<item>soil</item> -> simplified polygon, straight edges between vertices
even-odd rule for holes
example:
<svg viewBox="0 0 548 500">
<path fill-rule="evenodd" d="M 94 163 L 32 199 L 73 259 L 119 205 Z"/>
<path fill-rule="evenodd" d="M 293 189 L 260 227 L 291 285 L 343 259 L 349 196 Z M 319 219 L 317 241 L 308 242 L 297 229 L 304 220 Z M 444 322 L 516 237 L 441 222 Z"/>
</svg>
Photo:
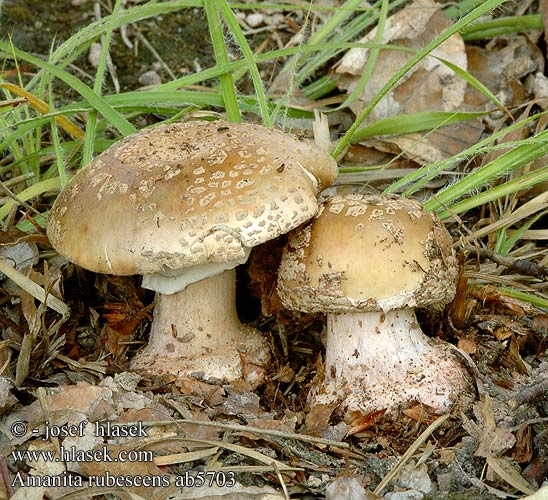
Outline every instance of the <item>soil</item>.
<svg viewBox="0 0 548 500">
<path fill-rule="evenodd" d="M 120 36 L 114 36 L 110 52 L 120 84 L 120 91 L 133 90 L 143 85 L 138 80 L 144 73 L 153 69 L 166 81 L 171 79 L 151 51 L 135 38 L 136 30 L 145 38 L 176 76 L 195 71 L 197 67 L 205 68 L 213 64 L 213 60 L 207 25 L 202 9 L 185 9 L 166 16 L 147 20 L 128 27 L 128 38 L 135 46 L 129 49 Z M 94 1 L 74 2 L 67 0 L 5 0 L 0 6 L 0 33 L 10 33 L 14 45 L 20 49 L 46 58 L 49 52 L 79 30 L 95 20 L 93 8 Z M 81 56 L 74 65 L 88 74 L 86 83 L 93 84 L 91 76 L 95 73 L 86 53 Z M 111 78 L 105 78 L 106 92 L 112 93 L 114 89 Z M 107 13 L 103 8 L 103 16 Z"/>
</svg>

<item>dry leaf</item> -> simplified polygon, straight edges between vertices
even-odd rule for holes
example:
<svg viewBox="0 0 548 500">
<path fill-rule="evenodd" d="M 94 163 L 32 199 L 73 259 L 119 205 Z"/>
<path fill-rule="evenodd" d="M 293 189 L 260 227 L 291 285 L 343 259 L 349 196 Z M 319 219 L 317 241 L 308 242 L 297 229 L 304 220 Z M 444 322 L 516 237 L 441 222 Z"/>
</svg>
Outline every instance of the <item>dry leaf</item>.
<svg viewBox="0 0 548 500">
<path fill-rule="evenodd" d="M 346 434 L 347 437 L 363 431 L 369 428 L 376 423 L 381 416 L 387 411 L 385 409 L 380 410 L 365 414 L 359 411 L 350 411 L 347 415 L 348 423 L 350 427 Z"/>
<path fill-rule="evenodd" d="M 466 50 L 468 61 L 468 69 L 471 74 L 480 81 L 507 106 L 513 106 L 518 105 L 528 98 L 528 93 L 520 80 L 529 74 L 534 73 L 543 63 L 538 57 L 534 48 L 524 36 L 516 36 L 502 40 L 488 48 L 484 48 L 474 45 L 467 45 Z M 487 98 L 472 87 L 468 87 L 465 100 L 469 104 L 476 107 L 484 106 L 487 102 Z"/>
<path fill-rule="evenodd" d="M 330 419 L 333 412 L 334 408 L 328 405 L 322 404 L 317 404 L 311 408 L 305 419 L 305 428 L 304 433 L 315 436 L 321 436 L 329 426 Z"/>
<path fill-rule="evenodd" d="M 431 408 L 426 405 L 422 404 L 415 404 L 414 406 L 404 409 L 403 413 L 410 418 L 418 422 L 423 423 L 429 424 L 435 421 L 439 416 L 433 412 Z"/>
<path fill-rule="evenodd" d="M 379 101 L 366 120 L 365 124 L 398 115 L 429 111 L 455 111 L 463 105 L 467 82 L 433 56 L 441 57 L 466 71 L 467 60 L 463 39 L 456 33 L 440 45 L 428 56 L 415 66 Z M 379 138 L 363 143 L 385 152 L 396 154 L 400 153 L 420 164 L 424 164 L 443 159 L 458 153 L 479 139 L 483 131 L 481 120 L 471 120 L 430 131 L 426 134 L 414 133 L 405 135 Z M 436 35 L 452 23 L 432 0 L 415 0 L 413 3 L 388 18 L 382 42 L 418 50 L 434 39 Z M 356 101 L 349 105 L 356 116 L 369 104 L 397 70 L 415 54 L 408 52 L 384 49 L 379 52 L 375 68 L 372 75 Z M 370 54 L 370 49 L 354 48 L 348 51 L 336 67 L 336 72 L 342 75 L 338 86 L 351 94 L 359 82 Z M 373 43 L 377 32 L 375 28 L 359 42 Z"/>
<path fill-rule="evenodd" d="M 153 461 L 146 459 L 131 462 L 127 461 L 121 461 L 124 457 L 123 453 L 138 452 L 137 446 L 125 445 L 104 445 L 102 444 L 95 448 L 98 452 L 103 452 L 109 456 L 113 461 L 107 460 L 102 460 L 86 462 L 84 461 L 80 462 L 80 468 L 82 473 L 87 476 L 93 476 L 94 480 L 97 478 L 97 485 L 102 486 L 102 481 L 109 481 L 109 478 L 122 478 L 122 481 L 126 481 L 127 486 L 122 485 L 124 488 L 145 498 L 149 498 L 156 493 L 164 490 L 169 484 L 169 479 L 163 471 L 155 465 Z M 157 487 L 153 486 L 131 486 L 132 481 L 136 478 L 144 478 L 147 477 L 153 479 L 162 485 Z M 140 452 L 145 452 L 145 450 L 140 450 Z"/>
<path fill-rule="evenodd" d="M 463 101 L 466 82 L 456 75 L 453 71 L 433 57 L 427 57 L 413 68 L 377 105 L 371 116 L 372 121 L 399 114 L 430 110 L 441 111 L 451 111 L 457 108 Z M 388 18 L 381 43 L 390 43 L 413 49 L 420 49 L 435 38 L 438 33 L 449 26 L 451 22 L 432 0 L 415 0 L 413 3 Z M 365 107 L 398 69 L 412 57 L 413 53 L 391 50 L 381 50 L 373 75 L 358 99 L 351 107 L 356 115 Z M 351 93 L 357 82 L 357 77 L 361 76 L 370 52 L 368 48 L 352 48 L 337 65 L 336 72 L 343 75 L 339 85 Z M 464 43 L 459 34 L 451 37 L 435 49 L 431 54 L 443 58 L 464 69 L 467 65 Z M 376 28 L 359 41 L 363 43 L 375 42 Z"/>
<path fill-rule="evenodd" d="M 262 413 L 260 403 L 260 399 L 258 395 L 249 391 L 231 391 L 222 404 L 216 408 L 221 414 L 242 417 L 248 419 L 256 418 Z"/>
<path fill-rule="evenodd" d="M 529 495 L 534 493 L 527 481 L 518 473 L 519 469 L 508 459 L 501 457 L 492 457 L 487 457 L 487 463 L 495 472 L 499 476 L 510 485 L 522 492 Z"/>
<path fill-rule="evenodd" d="M 477 344 L 475 340 L 472 338 L 466 337 L 458 340 L 458 342 L 457 347 L 463 351 L 468 354 L 475 354 L 477 350 Z"/>
<path fill-rule="evenodd" d="M 216 406 L 220 404 L 224 401 L 225 391 L 221 386 L 206 383 L 190 377 L 180 377 L 175 380 L 175 384 L 183 394 L 195 396 L 204 400 L 210 406 Z"/>
<path fill-rule="evenodd" d="M 24 413 L 20 416 L 34 428 L 40 426 L 46 418 L 51 425 L 62 425 L 72 420 L 81 421 L 83 415 L 90 421 L 95 421 L 109 416 L 113 413 L 111 393 L 104 388 L 90 385 L 85 383 L 81 383 L 74 386 L 64 386 L 45 396 L 47 408 L 46 416 L 39 401 L 35 401 L 24 409 Z"/>
<path fill-rule="evenodd" d="M 524 427 L 520 427 L 516 433 L 516 443 L 512 451 L 512 458 L 515 462 L 520 463 L 529 463 L 533 456 L 533 446 L 531 426 L 528 425 Z"/>
<path fill-rule="evenodd" d="M 513 447 L 516 441 L 512 432 L 506 428 L 497 426 L 492 411 L 490 398 L 486 396 L 483 401 L 476 403 L 473 409 L 481 411 L 481 418 L 482 426 L 478 438 L 478 446 L 475 453 L 476 456 L 486 457 L 495 457 L 500 455 Z"/>
</svg>

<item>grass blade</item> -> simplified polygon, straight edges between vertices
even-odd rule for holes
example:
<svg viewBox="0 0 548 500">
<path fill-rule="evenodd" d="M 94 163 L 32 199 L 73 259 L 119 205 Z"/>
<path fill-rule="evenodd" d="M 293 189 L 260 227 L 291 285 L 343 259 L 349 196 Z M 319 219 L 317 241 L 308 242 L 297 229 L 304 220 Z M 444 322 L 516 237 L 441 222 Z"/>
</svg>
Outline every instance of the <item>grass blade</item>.
<svg viewBox="0 0 548 500">
<path fill-rule="evenodd" d="M 230 29 L 243 54 L 247 66 L 249 70 L 255 91 L 263 123 L 267 127 L 271 127 L 273 121 L 270 114 L 269 107 L 263 83 L 256 62 L 254 54 L 250 48 L 244 35 L 232 10 L 225 0 L 217 0 L 226 23 Z"/>
<path fill-rule="evenodd" d="M 218 10 L 218 3 L 214 0 L 204 0 L 204 5 L 207 17 L 210 35 L 217 64 L 223 64 L 229 62 L 228 54 L 223 33 L 223 27 Z M 233 78 L 231 73 L 228 71 L 219 75 L 221 91 L 228 120 L 234 122 L 241 122 L 242 120 L 238 104 Z"/>
<path fill-rule="evenodd" d="M 19 49 L 13 48 L 14 53 L 17 58 L 25 61 L 47 71 L 57 78 L 63 81 L 83 97 L 100 113 L 121 133 L 125 136 L 130 134 L 136 131 L 135 127 L 120 114 L 112 108 L 99 96 L 91 89 L 76 77 L 50 63 L 44 61 Z M 9 57 L 11 52 L 9 45 L 5 42 L 0 40 L 0 52 Z"/>
<path fill-rule="evenodd" d="M 427 56 L 438 46 L 465 26 L 485 14 L 499 5 L 505 2 L 505 0 L 487 0 L 477 7 L 471 12 L 444 30 L 441 34 L 419 51 L 410 59 L 391 77 L 366 108 L 356 118 L 353 124 L 341 139 L 332 152 L 332 156 L 336 158 L 343 152 L 350 143 L 352 137 L 356 131 L 378 103 L 389 91 L 410 69 Z"/>
</svg>

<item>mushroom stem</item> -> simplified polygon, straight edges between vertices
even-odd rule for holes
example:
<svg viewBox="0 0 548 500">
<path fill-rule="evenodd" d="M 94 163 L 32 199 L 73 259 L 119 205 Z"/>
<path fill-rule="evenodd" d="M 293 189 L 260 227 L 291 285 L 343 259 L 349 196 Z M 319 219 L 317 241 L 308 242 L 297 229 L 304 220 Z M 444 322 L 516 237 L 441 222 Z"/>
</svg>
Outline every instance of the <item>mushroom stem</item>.
<svg viewBox="0 0 548 500">
<path fill-rule="evenodd" d="M 468 385 L 466 374 L 448 346 L 430 339 L 423 334 L 412 307 L 384 312 L 367 312 L 327 314 L 327 334 L 325 380 L 323 386 L 311 391 L 309 400 L 311 404 L 340 402 L 349 409 L 369 412 L 384 408 L 389 411 L 416 401 L 430 406 L 439 411 L 448 410 L 454 403 L 456 394 Z"/>
<path fill-rule="evenodd" d="M 265 340 L 259 332 L 240 323 L 236 311 L 235 270 L 231 269 L 212 277 L 194 283 L 182 291 L 171 295 L 157 294 L 149 342 L 146 348 L 134 358 L 130 368 L 158 374 L 167 373 L 179 375 L 187 375 L 204 373 L 210 378 L 226 381 L 233 381 L 242 377 L 253 384 L 263 378 L 265 366 L 269 358 L 268 347 Z"/>
</svg>

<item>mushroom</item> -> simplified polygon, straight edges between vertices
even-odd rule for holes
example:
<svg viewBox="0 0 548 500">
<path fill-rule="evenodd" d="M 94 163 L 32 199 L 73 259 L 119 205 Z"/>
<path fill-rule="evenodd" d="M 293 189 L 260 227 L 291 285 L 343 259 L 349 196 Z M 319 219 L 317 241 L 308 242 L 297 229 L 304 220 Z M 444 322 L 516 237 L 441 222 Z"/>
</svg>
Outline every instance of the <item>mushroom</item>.
<svg viewBox="0 0 548 500">
<path fill-rule="evenodd" d="M 182 376 L 201 373 L 205 380 L 216 379 L 229 382 L 242 378 L 255 387 L 261 382 L 270 356 L 266 341 L 259 332 L 240 323 L 236 312 L 234 267 L 245 262 L 252 247 L 285 233 L 311 218 L 317 211 L 316 193 L 333 182 L 337 172 L 334 160 L 310 143 L 289 134 L 255 125 L 223 122 L 192 121 L 157 126 L 129 136 L 110 147 L 74 176 L 58 197 L 50 211 L 47 234 L 55 249 L 74 263 L 93 272 L 120 275 L 143 274 L 143 287 L 157 291 L 149 343 L 131 362 L 132 369 L 153 374 L 167 373 Z"/>
<path fill-rule="evenodd" d="M 309 400 L 310 405 L 339 403 L 348 410 L 359 410 L 365 413 L 386 409 L 388 416 L 415 401 L 428 405 L 438 411 L 447 411 L 459 396 L 470 390 L 469 377 L 448 344 L 434 341 L 423 333 L 416 319 L 414 308 L 435 304 L 446 304 L 453 298 L 456 289 L 457 265 L 449 234 L 437 217 L 427 211 L 416 201 L 390 196 L 348 194 L 333 196 L 324 203 L 315 219 L 304 227 L 292 232 L 283 254 L 278 277 L 278 290 L 282 303 L 289 309 L 312 313 L 327 312 L 327 328 L 324 384 L 310 391 Z"/>
</svg>

